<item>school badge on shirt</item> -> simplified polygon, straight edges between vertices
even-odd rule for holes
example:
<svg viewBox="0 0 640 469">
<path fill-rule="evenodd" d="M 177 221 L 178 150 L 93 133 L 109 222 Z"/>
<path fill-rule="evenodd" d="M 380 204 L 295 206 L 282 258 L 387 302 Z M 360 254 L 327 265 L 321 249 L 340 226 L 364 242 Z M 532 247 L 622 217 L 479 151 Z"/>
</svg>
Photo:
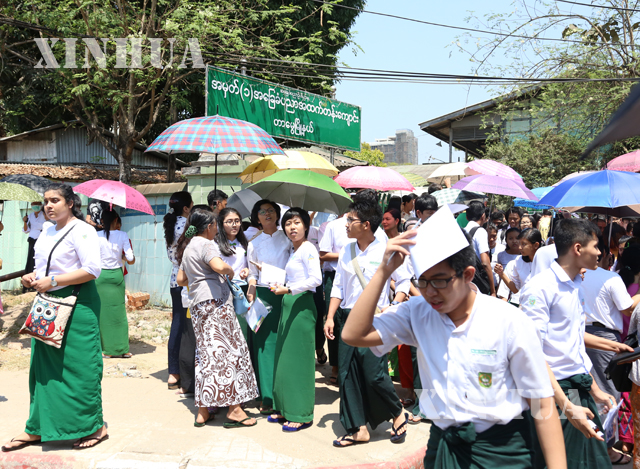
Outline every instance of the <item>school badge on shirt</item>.
<svg viewBox="0 0 640 469">
<path fill-rule="evenodd" d="M 480 372 L 478 374 L 478 379 L 480 386 L 484 387 L 485 388 L 490 388 L 492 385 L 492 373 Z"/>
</svg>

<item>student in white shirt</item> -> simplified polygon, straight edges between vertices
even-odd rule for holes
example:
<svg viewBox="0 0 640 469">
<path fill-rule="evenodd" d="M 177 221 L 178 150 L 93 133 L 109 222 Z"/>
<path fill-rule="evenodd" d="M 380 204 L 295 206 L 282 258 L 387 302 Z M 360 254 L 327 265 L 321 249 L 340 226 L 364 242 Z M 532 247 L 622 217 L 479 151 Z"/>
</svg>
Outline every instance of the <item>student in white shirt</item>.
<svg viewBox="0 0 640 469">
<path fill-rule="evenodd" d="M 123 253 L 129 266 L 134 263 L 135 259 L 130 239 L 126 233 L 117 229 L 120 218 L 114 210 L 103 210 L 102 214 L 101 223 L 104 229 L 98 233 L 101 258 L 101 273 L 96 283 L 101 302 L 100 323 L 100 332 L 103 355 L 107 358 L 129 358 L 133 355 L 129 351 L 129 333 L 125 302 L 125 284 L 123 270 Z"/>
<path fill-rule="evenodd" d="M 488 235 L 486 231 L 482 226 L 486 222 L 485 207 L 483 203 L 478 201 L 472 201 L 466 211 L 466 215 L 468 222 L 464 229 L 472 238 L 475 251 L 485 270 L 489 284 L 489 288 L 491 296 L 496 296 L 496 293 L 493 274 L 491 266 L 491 259 L 489 254 Z"/>
<path fill-rule="evenodd" d="M 49 186 L 44 195 L 44 206 L 49 218 L 56 222 L 40 235 L 35 247 L 35 270 L 22 277 L 23 286 L 63 299 L 77 293 L 77 303 L 66 325 L 62 348 L 56 348 L 37 340 L 32 340 L 29 386 L 30 400 L 29 415 L 24 432 L 2 447 L 3 452 L 16 450 L 43 441 L 78 439 L 72 446 L 77 449 L 94 446 L 109 438 L 103 419 L 101 384 L 103 364 L 101 353 L 98 315 L 100 307 L 95 281 L 101 270 L 98 237 L 94 228 L 84 222 L 82 213 L 74 204 L 74 193 L 69 185 L 56 183 Z M 39 321 L 55 321 L 56 312 L 46 306 Z M 50 256 L 51 260 L 49 270 L 47 264 Z"/>
<path fill-rule="evenodd" d="M 437 199 L 433 196 L 429 194 L 423 194 L 415 200 L 415 210 L 416 216 L 420 219 L 420 223 L 423 223 L 438 210 L 438 206 Z"/>
<path fill-rule="evenodd" d="M 354 197 L 354 201 L 350 206 L 346 221 L 347 236 L 354 241 L 344 246 L 340 253 L 331 295 L 331 299 L 324 330 L 328 339 L 339 339 L 339 363 L 338 378 L 340 397 L 340 420 L 347 433 L 332 443 L 341 448 L 370 440 L 367 423 L 374 429 L 382 422 L 392 419 L 393 430 L 391 440 L 395 443 L 402 443 L 406 436 L 407 413 L 403 418 L 403 409 L 389 376 L 386 357 L 375 357 L 368 348 L 356 348 L 348 345 L 335 335 L 334 320 L 342 327 L 356 301 L 362 294 L 364 287 L 382 261 L 385 246 L 374 235 L 382 219 L 382 211 L 376 200 L 366 197 Z M 396 292 L 393 304 L 403 301 L 409 293 L 410 275 L 404 265 L 392 277 L 396 284 Z M 389 305 L 389 289 L 390 279 L 388 279 L 383 290 L 377 297 L 376 303 L 381 310 Z M 362 274 L 362 281 L 359 277 L 358 269 Z"/>
<path fill-rule="evenodd" d="M 589 469 L 607 467 L 611 464 L 607 452 L 607 447 L 602 438 L 596 434 L 587 419 L 591 419 L 598 428 L 602 428 L 596 403 L 601 404 L 608 410 L 615 406 L 615 398 L 601 390 L 590 374 L 592 365 L 586 353 L 584 337 L 585 326 L 584 293 L 581 287 L 581 270 L 596 270 L 600 252 L 598 248 L 598 228 L 589 221 L 582 219 L 566 219 L 556 227 L 554 235 L 558 257 L 551 267 L 530 279 L 521 292 L 520 301 L 521 308 L 535 323 L 540 335 L 554 390 L 556 403 L 568 418 L 561 420 L 567 449 L 567 459 L 570 467 Z"/>
<path fill-rule="evenodd" d="M 327 224 L 319 245 L 320 259 L 324 264 L 323 282 L 324 288 L 326 310 L 328 311 L 331 297 L 331 292 L 336 273 L 339 254 L 342 249 L 349 241 L 345 225 L 345 218 L 340 217 Z M 329 362 L 332 367 L 332 375 L 330 379 L 331 384 L 337 384 L 338 370 L 338 339 L 327 338 L 327 345 L 329 357 Z M 334 336 L 339 337 L 340 333 L 338 328 L 334 325 L 335 329 Z M 322 318 L 323 322 L 326 318 Z"/>
<path fill-rule="evenodd" d="M 488 467 L 531 468 L 534 457 L 530 438 L 532 413 L 535 420 L 535 427 L 542 441 L 543 454 L 549 469 L 567 468 L 558 415 L 552 401 L 553 391 L 544 361 L 544 356 L 532 321 L 514 307 L 496 299 L 478 293 L 472 282 L 475 272 L 475 253 L 468 234 L 455 242 L 449 235 L 460 229 L 452 216 L 447 228 L 429 226 L 429 221 L 421 230 L 432 230 L 429 243 L 448 247 L 449 256 L 434 254 L 429 261 L 412 260 L 419 275 L 415 283 L 422 294 L 374 318 L 375 300 L 396 268 L 400 266 L 416 231 L 405 233 L 389 242 L 380 266 L 354 307 L 343 330 L 343 339 L 354 346 L 369 347 L 377 355 L 382 355 L 400 342 L 417 346 L 420 375 L 424 391 L 420 400 L 421 412 L 433 422 L 424 462 L 425 469 L 454 469 Z"/>
<path fill-rule="evenodd" d="M 46 218 L 42 210 L 42 202 L 38 201 L 31 203 L 32 212 L 23 217 L 23 233 L 28 234 L 28 248 L 27 259 L 25 269 L 28 273 L 33 272 L 35 264 L 34 257 L 34 246 L 41 232 L 46 219 Z M 23 287 L 23 293 L 25 290 Z"/>
<path fill-rule="evenodd" d="M 288 209 L 282 218 L 285 233 L 292 243 L 292 251 L 286 265 L 286 285 L 272 285 L 271 290 L 277 295 L 282 296 L 282 313 L 278 329 L 276 351 L 276 361 L 274 374 L 273 395 L 275 413 L 268 417 L 269 422 L 283 423 L 283 431 L 294 432 L 310 427 L 313 422 L 315 395 L 315 326 L 317 315 L 314 298 L 315 289 L 322 281 L 319 256 L 315 247 L 307 238 L 311 221 L 307 212 L 299 207 Z"/>
<path fill-rule="evenodd" d="M 499 244 L 505 248 L 497 254 L 497 261 L 495 265 L 493 265 L 494 271 L 497 264 L 500 264 L 504 269 L 512 261 L 516 259 L 521 253 L 520 248 L 520 244 L 518 237 L 520 234 L 520 230 L 516 228 L 510 228 L 506 230 L 504 238 L 507 245 Z M 507 286 L 500 279 L 497 273 L 495 275 L 497 279 L 497 297 L 507 302 L 511 296 L 511 292 Z"/>
<path fill-rule="evenodd" d="M 509 262 L 505 268 L 500 264 L 496 265 L 495 271 L 500 277 L 505 286 L 508 288 L 511 294 L 507 299 L 514 305 L 519 306 L 519 293 L 526 281 L 530 278 L 533 260 L 542 243 L 542 238 L 540 232 L 536 229 L 527 229 L 518 234 L 518 240 L 520 244 L 520 250 L 522 254 L 515 259 Z"/>
<path fill-rule="evenodd" d="M 253 362 L 259 387 L 261 404 L 260 413 L 268 415 L 273 414 L 273 389 L 274 365 L 276 358 L 276 350 L 278 326 L 282 312 L 282 298 L 270 290 L 270 286 L 262 282 L 259 267 L 266 263 L 284 270 L 290 255 L 291 242 L 283 231 L 277 228 L 280 218 L 280 208 L 277 203 L 267 200 L 261 200 L 254 205 L 251 216 L 252 224 L 261 228 L 262 232 L 249 242 L 247 253 L 249 264 L 248 288 L 247 298 L 251 303 L 256 296 L 272 311 L 265 318 L 258 331 L 252 335 Z"/>
</svg>

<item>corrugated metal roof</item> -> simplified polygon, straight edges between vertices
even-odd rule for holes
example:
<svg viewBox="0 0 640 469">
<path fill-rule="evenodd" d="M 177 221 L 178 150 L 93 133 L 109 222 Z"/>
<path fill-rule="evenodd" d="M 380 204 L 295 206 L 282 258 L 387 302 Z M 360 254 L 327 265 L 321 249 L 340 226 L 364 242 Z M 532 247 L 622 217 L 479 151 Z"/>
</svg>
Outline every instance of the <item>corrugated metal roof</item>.
<svg viewBox="0 0 640 469">
<path fill-rule="evenodd" d="M 369 163 L 353 158 L 349 157 L 340 152 L 336 151 L 334 155 L 334 166 L 344 169 L 355 166 L 367 166 Z M 310 146 L 312 147 L 307 147 L 285 148 L 285 150 L 302 151 L 306 151 L 311 152 L 323 157 L 325 159 L 330 162 L 330 151 L 316 146 Z"/>
<path fill-rule="evenodd" d="M 176 183 L 165 183 L 149 184 L 134 186 L 134 188 L 144 195 L 172 194 L 175 192 L 179 192 L 185 190 L 187 183 L 185 182 L 180 182 Z"/>
</svg>

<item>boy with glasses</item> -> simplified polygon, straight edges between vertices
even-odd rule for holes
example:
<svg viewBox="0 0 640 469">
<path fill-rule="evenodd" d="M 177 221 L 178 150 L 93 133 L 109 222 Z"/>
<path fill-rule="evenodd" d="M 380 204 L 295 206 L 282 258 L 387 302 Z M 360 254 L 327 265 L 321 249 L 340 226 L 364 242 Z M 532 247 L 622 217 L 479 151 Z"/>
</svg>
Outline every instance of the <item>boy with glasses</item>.
<svg viewBox="0 0 640 469">
<path fill-rule="evenodd" d="M 535 418 L 535 428 L 540 436 L 543 454 L 550 469 L 567 468 L 559 419 L 552 399 L 553 393 L 541 346 L 532 321 L 512 305 L 478 292 L 472 282 L 475 272 L 475 253 L 470 237 L 459 228 L 449 209 L 444 206 L 418 230 L 407 232 L 389 241 L 380 265 L 352 310 L 342 332 L 343 341 L 357 347 L 368 347 L 378 356 L 403 343 L 417 347 L 419 368 L 423 389 L 420 401 L 421 412 L 433 421 L 424 462 L 425 469 L 449 469 L 490 467 L 531 468 L 534 457 L 531 441 L 531 413 Z M 421 293 L 395 309 L 374 317 L 375 299 L 408 253 L 418 278 L 414 283 Z"/>
<path fill-rule="evenodd" d="M 340 420 L 348 434 L 334 441 L 334 446 L 342 448 L 369 441 L 370 436 L 367 427 L 367 423 L 374 429 L 383 422 L 393 418 L 391 442 L 396 443 L 405 441 L 407 416 L 403 416 L 403 408 L 389 376 L 386 356 L 376 357 L 369 349 L 349 346 L 338 337 L 338 378 L 340 397 Z M 361 295 L 366 284 L 372 277 L 380 264 L 385 250 L 385 244 L 377 239 L 374 234 L 382 221 L 382 210 L 376 201 L 367 197 L 357 197 L 350 206 L 346 219 L 347 236 L 354 241 L 344 246 L 339 255 L 327 318 L 324 329 L 327 339 L 334 339 L 334 320 L 341 327 L 347 319 L 349 312 Z M 392 277 L 396 283 L 396 294 L 394 303 L 404 301 L 410 289 L 410 275 L 403 265 Z M 378 309 L 385 309 L 389 304 L 389 278 L 374 300 Z"/>
</svg>

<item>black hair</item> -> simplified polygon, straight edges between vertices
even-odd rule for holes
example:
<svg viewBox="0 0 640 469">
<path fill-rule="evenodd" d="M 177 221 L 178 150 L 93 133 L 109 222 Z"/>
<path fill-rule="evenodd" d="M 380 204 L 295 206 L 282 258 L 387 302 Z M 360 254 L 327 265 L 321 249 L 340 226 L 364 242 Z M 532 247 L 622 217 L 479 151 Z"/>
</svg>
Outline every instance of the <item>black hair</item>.
<svg viewBox="0 0 640 469">
<path fill-rule="evenodd" d="M 622 226 L 617 223 L 611 223 L 602 230 L 602 236 L 608 238 L 606 239 L 611 239 L 615 246 L 618 246 L 619 239 L 626 234 L 626 230 Z"/>
<path fill-rule="evenodd" d="M 487 223 L 486 228 L 485 228 L 487 232 L 492 231 L 496 231 L 497 234 L 498 228 L 492 223 Z"/>
<path fill-rule="evenodd" d="M 378 203 L 370 198 L 356 198 L 349 206 L 349 211 L 355 212 L 362 223 L 369 222 L 371 228 L 371 232 L 374 233 L 380 226 L 382 218 L 382 211 Z"/>
<path fill-rule="evenodd" d="M 473 246 L 472 240 L 468 233 L 461 229 L 469 245 L 451 256 L 445 260 L 454 271 L 457 277 L 462 277 L 463 273 L 469 266 L 476 267 L 476 263 L 477 255 Z"/>
<path fill-rule="evenodd" d="M 636 223 L 633 228 L 632 232 L 632 236 L 636 238 L 640 238 L 640 223 Z"/>
<path fill-rule="evenodd" d="M 478 222 L 482 217 L 485 211 L 485 207 L 483 203 L 478 201 L 471 201 L 468 206 L 468 208 L 466 211 L 467 221 L 473 221 Z"/>
<path fill-rule="evenodd" d="M 411 217 L 407 219 L 406 219 L 403 225 L 403 231 L 408 231 L 408 230 L 413 228 L 420 220 L 419 218 L 415 217 Z"/>
<path fill-rule="evenodd" d="M 542 213 L 543 216 L 551 216 L 552 214 L 550 210 L 546 209 L 544 209 Z"/>
<path fill-rule="evenodd" d="M 521 230 L 518 228 L 513 227 L 506 230 L 505 235 L 505 240 L 510 233 L 514 232 L 518 233 L 518 239 L 520 238 Z"/>
<path fill-rule="evenodd" d="M 598 248 L 600 251 L 600 256 L 598 257 L 598 261 L 599 263 L 602 259 L 602 255 L 606 256 L 610 254 L 610 248 L 602 235 L 598 238 Z"/>
<path fill-rule="evenodd" d="M 76 201 L 80 198 L 73 191 L 70 185 L 62 183 L 52 183 L 46 188 L 45 193 L 50 191 L 54 191 L 64 198 L 67 205 L 71 205 L 70 209 L 74 217 L 84 221 L 83 215 L 81 211 L 80 206 L 76 206 Z"/>
<path fill-rule="evenodd" d="M 640 272 L 640 245 L 634 244 L 624 250 L 618 261 L 619 274 L 627 288 L 634 283 L 635 276 Z"/>
<path fill-rule="evenodd" d="M 414 208 L 417 214 L 418 211 L 423 212 L 429 210 L 434 210 L 434 211 L 438 210 L 438 204 L 437 199 L 433 196 L 429 194 L 423 194 L 416 199 L 415 206 Z"/>
<path fill-rule="evenodd" d="M 397 196 L 392 196 L 390 199 L 388 204 L 386 208 L 389 209 L 396 209 L 400 211 L 401 211 L 402 205 L 401 198 Z"/>
<path fill-rule="evenodd" d="M 75 208 L 76 206 L 79 211 L 81 216 L 82 216 L 82 201 L 79 195 L 75 193 L 74 192 L 73 199 L 73 203 Z"/>
<path fill-rule="evenodd" d="M 496 210 L 490 215 L 490 219 L 492 222 L 496 220 L 500 220 L 502 222 L 503 219 L 504 221 L 504 212 L 500 210 Z"/>
<path fill-rule="evenodd" d="M 543 244 L 542 236 L 540 231 L 535 228 L 529 228 L 531 229 L 526 229 L 521 232 L 518 237 L 519 241 L 523 239 L 527 241 L 533 245 L 538 242 L 538 250 Z M 531 262 L 534 260 L 529 258 L 529 256 L 522 256 L 523 260 L 527 262 Z"/>
<path fill-rule="evenodd" d="M 431 195 L 432 193 L 443 189 L 441 185 L 440 184 L 432 183 L 427 187 L 428 194 Z"/>
<path fill-rule="evenodd" d="M 224 227 L 224 219 L 230 214 L 234 214 L 238 216 L 241 222 L 240 228 L 236 236 L 236 240 L 240 242 L 240 243 L 246 251 L 248 247 L 248 241 L 244 233 L 242 225 L 242 216 L 235 208 L 227 207 L 220 212 L 218 218 L 218 232 L 215 239 L 223 255 L 228 257 L 234 255 L 235 251 L 231 246 Z"/>
<path fill-rule="evenodd" d="M 396 228 L 400 231 L 402 227 L 402 217 L 400 211 L 394 208 L 389 208 L 383 213 L 389 213 L 396 221 Z"/>
<path fill-rule="evenodd" d="M 188 229 L 192 226 L 196 228 L 196 234 L 200 234 L 206 230 L 208 226 L 216 222 L 216 215 L 210 210 L 197 209 L 191 211 L 184 231 L 178 240 L 177 245 L 176 258 L 181 265 L 184 252 L 193 237 L 194 236 L 188 237 L 186 236 Z"/>
<path fill-rule="evenodd" d="M 276 225 L 278 227 L 281 215 L 281 210 L 279 205 L 275 202 L 266 199 L 262 199 L 254 204 L 251 213 L 251 224 L 256 227 L 263 229 L 259 221 L 258 215 L 262 205 L 267 204 L 271 205 L 275 209 L 276 213 Z"/>
<path fill-rule="evenodd" d="M 411 202 L 412 198 L 410 195 L 403 195 L 401 199 L 403 204 L 404 203 Z"/>
<path fill-rule="evenodd" d="M 358 199 L 362 200 L 363 199 L 369 199 L 375 201 L 377 204 L 378 200 L 378 196 L 375 190 L 373 189 L 364 189 L 351 196 L 353 201 L 355 201 Z"/>
<path fill-rule="evenodd" d="M 176 192 L 171 195 L 168 206 L 171 212 L 166 214 L 163 219 L 163 224 L 166 246 L 169 247 L 175 242 L 175 225 L 177 221 L 177 217 L 181 216 L 185 207 L 190 207 L 193 201 L 191 195 L 185 191 Z"/>
<path fill-rule="evenodd" d="M 584 246 L 595 237 L 601 236 L 600 229 L 592 222 L 586 219 L 570 218 L 563 220 L 557 224 L 554 233 L 554 241 L 556 245 L 558 256 L 562 256 L 568 253 L 571 248 L 574 244 L 578 243 Z"/>
<path fill-rule="evenodd" d="M 228 198 L 227 194 L 221 190 L 217 189 L 213 189 L 215 190 L 210 191 L 207 197 L 207 202 L 209 206 L 213 206 L 217 205 L 218 202 L 223 200 L 227 200 Z"/>
<path fill-rule="evenodd" d="M 305 239 L 308 238 L 311 221 L 310 217 L 307 211 L 299 207 L 293 207 L 288 210 L 284 214 L 282 219 L 282 223 L 283 229 L 287 222 L 295 217 L 299 217 L 303 223 L 305 227 Z"/>
<path fill-rule="evenodd" d="M 192 210 L 196 210 L 196 209 L 208 211 L 213 211 L 209 205 L 203 204 L 197 204 L 199 205 L 194 205 L 192 208 Z"/>
<path fill-rule="evenodd" d="M 514 213 L 518 215 L 520 219 L 521 219 L 524 213 L 521 207 L 513 207 L 509 208 L 505 214 L 505 218 L 508 220 L 509 215 L 514 214 Z"/>
<path fill-rule="evenodd" d="M 120 218 L 116 211 L 111 208 L 110 209 L 102 211 L 102 216 L 101 221 L 103 228 L 102 230 L 105 232 L 106 239 L 109 240 L 112 222 Z"/>
</svg>

